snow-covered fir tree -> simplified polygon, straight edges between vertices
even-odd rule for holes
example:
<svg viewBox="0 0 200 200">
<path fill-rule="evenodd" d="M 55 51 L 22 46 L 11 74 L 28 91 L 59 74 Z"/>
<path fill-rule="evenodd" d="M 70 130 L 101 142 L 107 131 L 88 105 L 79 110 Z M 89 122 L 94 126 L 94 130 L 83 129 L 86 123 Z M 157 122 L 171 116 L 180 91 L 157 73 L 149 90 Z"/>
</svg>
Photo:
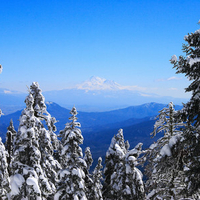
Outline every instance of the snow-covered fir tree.
<svg viewBox="0 0 200 200">
<path fill-rule="evenodd" d="M 92 191 L 93 181 L 91 177 L 91 175 L 89 171 L 91 166 L 92 166 L 93 161 L 91 152 L 89 147 L 86 147 L 85 152 L 84 158 L 83 158 L 86 163 L 87 168 L 85 168 L 83 169 L 85 174 L 85 180 L 86 192 L 86 196 L 88 200 L 93 199 L 92 195 L 91 197 Z"/>
<path fill-rule="evenodd" d="M 114 134 L 114 136 L 111 141 L 109 148 L 106 153 L 105 165 L 104 172 L 105 178 L 103 188 L 103 195 L 105 199 L 115 199 L 112 188 L 111 181 L 111 177 L 118 165 L 121 165 L 121 163 L 127 151 L 124 141 L 123 130 L 121 129 L 120 128 L 116 136 Z"/>
<path fill-rule="evenodd" d="M 90 166 L 91 167 L 93 162 L 92 155 L 90 149 L 90 147 L 86 147 L 84 156 L 83 160 L 84 159 L 87 165 L 87 169 L 90 170 Z"/>
<path fill-rule="evenodd" d="M 8 165 L 8 170 L 10 174 L 10 165 L 13 155 L 13 151 L 14 147 L 15 139 L 17 132 L 15 130 L 12 119 L 10 121 L 10 125 L 8 126 L 6 136 L 6 140 L 5 147 L 8 153 L 7 161 Z"/>
<path fill-rule="evenodd" d="M 102 191 L 103 186 L 101 182 L 102 179 L 103 181 L 102 171 L 101 171 L 103 167 L 102 164 L 102 158 L 100 157 L 99 156 L 98 163 L 95 168 L 93 172 L 92 178 L 93 180 L 93 184 L 91 189 L 90 198 L 92 200 L 103 200 Z"/>
<path fill-rule="evenodd" d="M 8 199 L 7 195 L 10 191 L 11 187 L 10 189 L 10 183 L 9 174 L 7 168 L 8 168 L 7 159 L 7 154 L 8 154 L 3 143 L 2 144 L 2 140 L 0 136 L 0 199 L 4 200 Z"/>
<path fill-rule="evenodd" d="M 51 186 L 40 164 L 41 162 L 41 154 L 39 148 L 39 135 L 37 126 L 35 125 L 39 123 L 38 118 L 34 116 L 34 111 L 33 107 L 34 99 L 31 93 L 25 98 L 26 108 L 22 112 L 20 117 L 20 121 L 19 128 L 17 133 L 12 163 L 12 168 L 10 180 L 11 182 L 11 186 L 10 199 L 18 200 L 25 199 L 37 200 L 44 199 L 48 199 L 48 196 L 53 193 Z"/>
<path fill-rule="evenodd" d="M 175 199 L 179 199 L 180 193 L 184 188 L 183 174 L 183 170 L 184 166 L 182 160 L 183 156 L 183 152 L 181 148 L 182 132 L 179 128 L 184 127 L 184 123 L 176 121 L 176 113 L 174 106 L 171 101 L 168 106 L 169 107 L 164 108 L 160 111 L 154 126 L 154 130 L 151 134 L 155 137 L 158 133 L 160 134 L 165 134 L 159 138 L 155 143 L 151 145 L 147 151 L 146 158 L 147 156 L 147 165 L 145 170 L 147 175 L 146 190 L 148 194 L 147 199 L 169 199 L 173 198 Z"/>
<path fill-rule="evenodd" d="M 184 39 L 187 43 L 183 45 L 183 51 L 185 54 L 185 56 L 179 56 L 178 60 L 175 54 L 170 61 L 174 66 L 178 73 L 183 73 L 191 82 L 189 86 L 184 90 L 187 92 L 191 92 L 192 95 L 189 101 L 184 105 L 183 109 L 179 112 L 179 116 L 188 124 L 183 132 L 184 138 L 184 145 L 183 147 L 185 152 L 184 162 L 187 167 L 185 181 L 187 185 L 187 189 L 184 191 L 188 195 L 192 195 L 196 194 L 200 199 L 200 162 L 199 158 L 200 154 L 199 150 L 200 148 L 200 100 L 200 42 L 200 28 L 193 33 L 191 33 L 185 36 Z"/>
<path fill-rule="evenodd" d="M 10 186 L 10 181 L 9 177 L 8 168 L 7 160 L 8 154 L 3 143 L 2 144 L 2 139 L 0 136 L 0 199 L 5 200 L 9 199 L 8 198 L 8 196 L 7 196 L 11 189 Z M 0 67 L 0 75 L 1 73 L 3 68 L 1 64 Z M 0 108 L 0 118 L 3 113 L 2 112 Z"/>
<path fill-rule="evenodd" d="M 45 174 L 48 179 L 54 194 L 56 191 L 56 187 L 55 185 L 58 180 L 57 176 L 57 172 L 61 169 L 61 167 L 58 161 L 53 156 L 55 151 L 58 147 L 59 141 L 58 143 L 57 137 L 54 131 L 56 131 L 56 127 L 54 123 L 56 122 L 55 118 L 51 117 L 46 108 L 45 99 L 43 95 L 42 96 L 42 91 L 39 87 L 39 85 L 37 82 L 33 82 L 31 86 L 30 87 L 30 92 L 32 95 L 34 100 L 33 102 L 34 116 L 38 119 L 36 125 L 39 135 L 39 148 L 41 155 L 41 166 Z M 46 124 L 48 128 L 48 131 L 43 125 L 42 121 L 46 122 Z"/>
<path fill-rule="evenodd" d="M 108 200 L 115 199 L 123 200 L 124 199 L 144 199 L 144 187 L 142 179 L 142 174 L 139 169 L 136 168 L 137 160 L 142 151 L 141 152 L 141 148 L 142 144 L 140 143 L 133 149 L 129 151 L 129 142 L 124 143 L 123 131 L 124 130 L 120 129 L 117 135 L 112 138 L 111 144 L 106 154 L 106 166 L 104 170 L 105 177 L 109 183 L 104 184 L 104 188 L 103 192 L 104 198 Z"/>
<path fill-rule="evenodd" d="M 134 149 L 132 149 L 125 154 L 122 161 L 116 168 L 114 172 L 111 177 L 111 184 L 113 188 L 114 194 L 115 199 L 123 200 L 125 199 L 130 200 L 135 199 L 142 200 L 145 198 L 145 194 L 143 180 L 142 181 L 143 176 L 141 171 L 136 167 L 138 164 L 137 160 L 140 155 L 142 152 L 142 143 L 137 144 Z"/>
<path fill-rule="evenodd" d="M 46 104 L 45 103 L 45 99 L 43 95 L 42 96 L 42 91 L 39 87 L 39 85 L 37 82 L 33 82 L 31 86 L 30 87 L 30 91 L 33 96 L 34 100 L 33 108 L 34 110 L 34 116 L 39 118 L 41 122 L 42 121 L 45 121 L 48 128 L 51 139 L 52 144 L 55 150 L 56 149 L 58 148 L 59 142 L 58 142 L 56 134 L 54 133 L 56 130 L 56 125 L 55 127 L 56 120 L 53 116 L 52 118 L 50 114 L 47 110 Z"/>
<path fill-rule="evenodd" d="M 61 159 L 61 165 L 63 169 L 59 172 L 58 176 L 59 178 L 59 182 L 57 186 L 57 192 L 54 197 L 55 200 L 64 200 L 68 199 L 77 200 L 85 200 L 87 199 L 86 195 L 85 176 L 84 169 L 86 169 L 87 165 L 83 158 L 83 155 L 82 150 L 80 146 L 83 142 L 83 137 L 81 131 L 78 127 L 80 127 L 80 123 L 78 122 L 77 121 L 77 112 L 75 107 L 74 106 L 70 112 L 72 116 L 68 119 L 72 121 L 71 122 L 66 124 L 64 130 L 60 131 L 60 135 L 61 139 L 62 147 L 60 154 Z"/>
</svg>

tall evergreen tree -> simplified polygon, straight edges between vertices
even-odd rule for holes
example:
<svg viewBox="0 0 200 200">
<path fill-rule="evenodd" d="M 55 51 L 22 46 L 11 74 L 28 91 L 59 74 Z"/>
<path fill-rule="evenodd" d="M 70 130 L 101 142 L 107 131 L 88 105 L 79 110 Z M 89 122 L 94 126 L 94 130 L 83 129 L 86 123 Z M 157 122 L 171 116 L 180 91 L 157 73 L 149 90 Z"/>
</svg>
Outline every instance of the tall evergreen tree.
<svg viewBox="0 0 200 200">
<path fill-rule="evenodd" d="M 10 165 L 13 155 L 13 151 L 14 147 L 15 139 L 17 132 L 15 131 L 12 119 L 10 120 L 10 124 L 7 129 L 6 140 L 5 147 L 8 153 L 7 161 L 8 163 L 8 170 L 10 174 Z"/>
<path fill-rule="evenodd" d="M 132 149 L 125 154 L 122 160 L 119 164 L 120 165 L 116 166 L 115 170 L 111 177 L 111 183 L 112 187 L 113 195 L 111 199 L 116 199 L 123 200 L 125 199 L 130 200 L 134 199 L 143 200 L 145 197 L 144 189 L 143 180 L 142 181 L 143 176 L 140 170 L 136 167 L 138 164 L 137 159 L 138 161 L 138 158 L 142 152 L 142 143 L 140 143 L 133 149 Z"/>
<path fill-rule="evenodd" d="M 148 198 L 151 199 L 159 198 L 168 199 L 174 198 L 175 199 L 179 199 L 180 192 L 184 189 L 184 182 L 182 177 L 183 175 L 184 165 L 182 161 L 183 155 L 182 148 L 181 150 L 182 131 L 180 131 L 180 127 L 184 127 L 184 123 L 176 121 L 176 111 L 174 110 L 174 106 L 172 102 L 167 107 L 159 111 L 158 119 L 155 123 L 154 128 L 152 135 L 155 136 L 159 133 L 165 134 L 160 138 L 159 138 L 157 142 L 151 145 L 148 150 L 146 155 L 148 160 L 147 161 L 147 165 L 145 169 L 148 178 L 146 184 L 146 190 L 148 194 Z"/>
<path fill-rule="evenodd" d="M 78 127 L 80 127 L 80 123 L 78 122 L 77 121 L 77 112 L 75 107 L 74 106 L 70 112 L 72 116 L 68 119 L 72 121 L 71 122 L 66 124 L 64 130 L 60 131 L 60 134 L 62 145 L 63 146 L 60 153 L 61 159 L 61 165 L 63 169 L 59 172 L 58 176 L 59 178 L 59 182 L 57 188 L 57 192 L 54 197 L 55 200 L 59 199 L 60 200 L 70 199 L 79 200 L 85 200 L 87 199 L 86 195 L 85 176 L 84 169 L 87 168 L 86 162 L 84 161 L 83 156 L 82 150 L 80 146 L 83 142 L 83 137 L 81 131 Z"/>
<path fill-rule="evenodd" d="M 45 121 L 48 128 L 51 139 L 52 144 L 55 150 L 56 149 L 58 148 L 59 142 L 58 142 L 56 134 L 54 133 L 56 130 L 56 125 L 55 127 L 56 120 L 53 116 L 52 118 L 50 114 L 47 110 L 46 104 L 45 103 L 45 99 L 43 95 L 42 96 L 42 91 L 39 87 L 39 85 L 37 82 L 33 82 L 31 86 L 30 87 L 30 92 L 32 95 L 34 99 L 33 110 L 34 108 L 34 116 L 40 119 L 40 121 Z"/>
<path fill-rule="evenodd" d="M 92 191 L 93 181 L 91 177 L 91 175 L 89 171 L 91 166 L 92 166 L 93 161 L 91 152 L 89 147 L 86 147 L 85 152 L 84 158 L 83 158 L 86 163 L 87 166 L 88 167 L 83 169 L 85 174 L 85 178 L 86 192 L 86 196 L 88 200 L 93 200 L 93 197 L 91 195 Z"/>
<path fill-rule="evenodd" d="M 109 200 L 113 200 L 117 199 L 121 200 L 126 199 L 144 199 L 144 187 L 142 179 L 142 174 L 139 169 L 136 168 L 137 159 L 141 153 L 141 148 L 142 144 L 140 143 L 133 149 L 129 151 L 129 143 L 124 141 L 123 131 L 124 130 L 120 129 L 117 135 L 112 138 L 111 144 L 106 154 L 106 165 L 104 170 L 105 178 L 105 182 L 103 192 L 104 199 Z"/>
<path fill-rule="evenodd" d="M 90 170 L 90 168 L 92 165 L 93 161 L 91 152 L 89 147 L 86 147 L 85 152 L 84 158 L 83 158 L 85 161 L 87 165 L 87 170 Z"/>
<path fill-rule="evenodd" d="M 127 151 L 124 141 L 123 130 L 121 129 L 120 128 L 116 136 L 114 134 L 114 136 L 111 141 L 109 148 L 106 153 L 105 166 L 104 171 L 105 179 L 103 187 L 103 195 L 105 199 L 114 199 L 118 197 L 114 197 L 112 189 L 111 181 L 111 177 L 118 165 L 121 165 L 121 163 Z"/>
<path fill-rule="evenodd" d="M 7 157 L 7 153 L 6 151 L 3 142 L 2 144 L 2 140 L 0 136 L 0 199 L 5 200 L 9 199 L 8 198 L 7 196 L 10 191 L 11 187 L 10 189 L 10 181 L 8 172 L 7 168 L 8 168 L 7 160 L 6 155 Z"/>
<path fill-rule="evenodd" d="M 20 200 L 21 199 L 32 199 L 30 200 L 39 199 L 47 199 L 49 195 L 51 195 L 53 191 L 49 183 L 47 178 L 44 173 L 40 164 L 41 162 L 41 154 L 39 150 L 39 145 L 38 141 L 39 139 L 39 135 L 38 130 L 36 126 L 39 120 L 34 116 L 34 112 L 33 105 L 34 101 L 33 97 L 30 93 L 26 98 L 25 102 L 27 107 L 22 111 L 20 118 L 20 123 L 17 135 L 16 140 L 13 159 L 11 165 L 12 163 L 11 189 L 10 199 Z"/>
<path fill-rule="evenodd" d="M 199 150 L 200 148 L 200 100 L 200 42 L 200 29 L 193 32 L 184 37 L 186 44 L 183 45 L 183 51 L 185 54 L 185 56 L 179 56 L 178 60 L 175 54 L 170 61 L 174 66 L 177 71 L 176 73 L 183 73 L 191 82 L 189 86 L 184 90 L 187 92 L 191 92 L 192 95 L 189 101 L 184 105 L 183 109 L 179 112 L 179 116 L 188 124 L 183 132 L 184 137 L 183 148 L 186 153 L 185 154 L 184 162 L 187 167 L 186 173 L 186 177 L 185 181 L 187 185 L 187 189 L 185 191 L 187 195 L 195 194 L 200 195 L 200 162 L 199 158 L 200 154 Z"/>
<path fill-rule="evenodd" d="M 56 127 L 54 123 L 56 122 L 56 119 L 52 117 L 51 116 L 48 112 L 46 108 L 45 99 L 43 95 L 42 96 L 42 91 L 39 87 L 39 85 L 37 82 L 33 82 L 31 86 L 30 87 L 30 92 L 32 95 L 34 100 L 33 102 L 34 116 L 38 119 L 36 125 L 39 135 L 39 148 L 41 155 L 41 166 L 45 174 L 48 179 L 53 192 L 53 193 L 56 192 L 56 187 L 55 185 L 58 180 L 57 173 L 61 168 L 60 164 L 59 163 L 55 158 L 54 160 L 54 153 L 56 149 L 57 151 L 59 141 L 58 140 L 56 134 L 53 132 L 56 131 Z M 45 121 L 48 128 L 48 130 L 44 127 L 43 123 L 41 122 Z"/>
<path fill-rule="evenodd" d="M 99 156 L 98 163 L 95 168 L 93 172 L 93 184 L 91 189 L 90 198 L 92 200 L 103 200 L 102 191 L 103 186 L 101 182 L 101 180 L 103 180 L 102 172 L 101 170 L 103 167 L 101 163 L 102 163 L 102 158 L 100 157 Z"/>
<path fill-rule="evenodd" d="M 2 140 L 0 136 L 0 199 L 5 200 L 9 199 L 8 198 L 8 193 L 9 193 L 11 188 L 10 187 L 10 181 L 9 177 L 8 170 L 7 158 L 6 158 L 8 155 L 7 150 L 6 152 L 5 147 L 3 143 L 2 144 Z M 1 64 L 0 67 L 0 75 L 1 73 L 3 68 Z M 2 112 L 0 108 L 0 118 L 3 113 Z"/>
</svg>

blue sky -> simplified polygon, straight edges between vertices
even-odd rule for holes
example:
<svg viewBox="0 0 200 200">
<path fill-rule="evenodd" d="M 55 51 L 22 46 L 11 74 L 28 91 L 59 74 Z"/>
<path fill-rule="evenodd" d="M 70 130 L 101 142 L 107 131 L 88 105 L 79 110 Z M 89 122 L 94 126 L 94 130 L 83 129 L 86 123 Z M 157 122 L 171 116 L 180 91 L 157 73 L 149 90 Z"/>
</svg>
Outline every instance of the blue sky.
<svg viewBox="0 0 200 200">
<path fill-rule="evenodd" d="M 0 77 L 0 88 L 6 88 L 21 91 L 27 91 L 26 85 L 30 85 L 34 81 L 38 81 L 43 91 L 58 89 L 64 89 L 87 80 L 93 75 L 115 81 L 120 84 L 126 86 L 137 86 L 145 89 L 146 92 L 177 97 L 185 97 L 184 89 L 189 83 L 183 75 L 176 75 L 169 60 L 173 54 L 179 55 L 183 54 L 181 50 L 184 36 L 200 28 L 197 23 L 200 18 L 199 14 L 200 2 L 199 0 L 188 1 L 184 0 L 169 1 L 159 0 L 114 0 L 61 0 L 57 1 L 51 0 L 37 0 L 33 1 L 23 0 L 12 0 L 8 1 L 0 1 L 1 10 L 0 15 L 0 63 L 3 67 L 3 71 Z"/>
</svg>

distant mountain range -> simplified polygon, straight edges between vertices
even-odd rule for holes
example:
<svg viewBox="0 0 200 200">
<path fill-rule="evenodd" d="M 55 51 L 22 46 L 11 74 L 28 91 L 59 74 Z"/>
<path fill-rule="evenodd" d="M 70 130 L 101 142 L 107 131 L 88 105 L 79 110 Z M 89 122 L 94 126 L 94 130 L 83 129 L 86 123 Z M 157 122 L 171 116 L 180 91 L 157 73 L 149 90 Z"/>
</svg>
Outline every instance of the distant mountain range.
<svg viewBox="0 0 200 200">
<path fill-rule="evenodd" d="M 164 104 L 167 104 L 172 101 L 175 104 L 181 105 L 183 101 L 185 103 L 188 99 L 182 99 L 170 97 L 163 97 L 153 94 L 145 93 L 142 89 L 135 86 L 123 86 L 113 81 L 93 76 L 88 80 L 80 84 L 76 85 L 72 88 L 62 90 L 58 90 L 42 92 L 46 100 L 55 102 L 64 107 L 70 109 L 74 104 L 78 110 L 87 112 L 102 111 L 113 110 L 128 107 L 134 105 L 139 105 L 144 104 L 150 102 L 156 102 Z M 0 107 L 5 114 L 9 114 L 21 109 L 25 106 L 24 101 L 28 93 L 22 93 L 0 88 Z"/>
<path fill-rule="evenodd" d="M 81 84 L 77 85 L 70 89 L 58 90 L 52 91 L 48 91 L 43 93 L 46 99 L 46 100 L 55 102 L 67 108 L 69 108 L 76 104 L 77 109 L 88 112 L 91 111 L 102 111 L 111 110 L 128 107 L 128 106 L 144 104 L 150 102 L 157 102 L 167 104 L 172 101 L 175 104 L 181 105 L 182 103 L 188 101 L 185 99 L 169 97 L 164 97 L 153 94 L 146 93 L 140 88 L 136 86 L 123 86 L 113 81 L 93 76 L 88 80 Z"/>
<path fill-rule="evenodd" d="M 96 159 L 100 156 L 105 156 L 105 153 L 108 148 L 112 138 L 117 132 L 121 127 L 124 131 L 124 136 L 126 140 L 129 140 L 132 148 L 139 142 L 143 142 L 145 148 L 154 141 L 150 138 L 150 134 L 153 130 L 153 126 L 155 122 L 154 118 L 162 108 L 168 106 L 165 104 L 149 103 L 138 106 L 133 106 L 122 109 L 104 112 L 78 112 L 78 120 L 81 124 L 81 128 L 84 138 L 83 150 L 86 146 L 90 146 L 94 159 Z M 58 105 L 58 104 L 51 102 L 46 102 L 48 112 L 59 121 L 56 123 L 57 129 L 57 133 L 64 128 L 66 123 L 69 122 L 68 118 L 70 117 L 69 110 Z M 0 118 L 0 135 L 5 142 L 5 138 L 10 119 L 12 119 L 14 123 L 15 129 L 17 129 L 19 124 L 19 119 L 22 110 L 13 113 L 8 115 L 5 115 Z M 181 106 L 175 106 L 176 111 L 177 110 L 181 109 Z"/>
</svg>

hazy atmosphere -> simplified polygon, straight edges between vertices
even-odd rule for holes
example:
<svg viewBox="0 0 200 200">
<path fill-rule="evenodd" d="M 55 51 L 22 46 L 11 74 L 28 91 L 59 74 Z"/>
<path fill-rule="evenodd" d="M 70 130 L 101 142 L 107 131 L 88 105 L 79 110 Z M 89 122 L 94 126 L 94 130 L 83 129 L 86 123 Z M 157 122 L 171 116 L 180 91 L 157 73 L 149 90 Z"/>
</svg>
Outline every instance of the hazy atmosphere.
<svg viewBox="0 0 200 200">
<path fill-rule="evenodd" d="M 0 157 L 0 200 L 170 200 L 200 200 L 200 17 L 199 13 L 200 1 L 170 0 L 67 0 L 37 0 L 33 1 L 23 0 L 0 1 Z"/>
<path fill-rule="evenodd" d="M 93 75 L 107 80 L 114 81 L 124 87 L 134 91 L 144 92 L 146 94 L 152 94 L 182 98 L 186 98 L 190 96 L 184 93 L 184 88 L 189 84 L 184 75 L 176 75 L 175 71 L 169 61 L 173 54 L 181 55 L 182 43 L 184 43 L 184 37 L 187 33 L 192 32 L 199 28 L 198 24 L 200 3 L 198 0 L 188 1 L 149 1 L 145 0 L 137 1 L 126 0 L 112 1 L 89 1 L 70 1 L 53 1 L 1 1 L 1 5 L 0 20 L 1 24 L 0 38 L 0 62 L 3 67 L 3 73 L 0 78 L 0 88 L 19 91 L 23 92 L 27 92 L 27 87 L 34 81 L 38 81 L 43 91 L 58 90 L 70 88 L 89 80 Z"/>
</svg>

